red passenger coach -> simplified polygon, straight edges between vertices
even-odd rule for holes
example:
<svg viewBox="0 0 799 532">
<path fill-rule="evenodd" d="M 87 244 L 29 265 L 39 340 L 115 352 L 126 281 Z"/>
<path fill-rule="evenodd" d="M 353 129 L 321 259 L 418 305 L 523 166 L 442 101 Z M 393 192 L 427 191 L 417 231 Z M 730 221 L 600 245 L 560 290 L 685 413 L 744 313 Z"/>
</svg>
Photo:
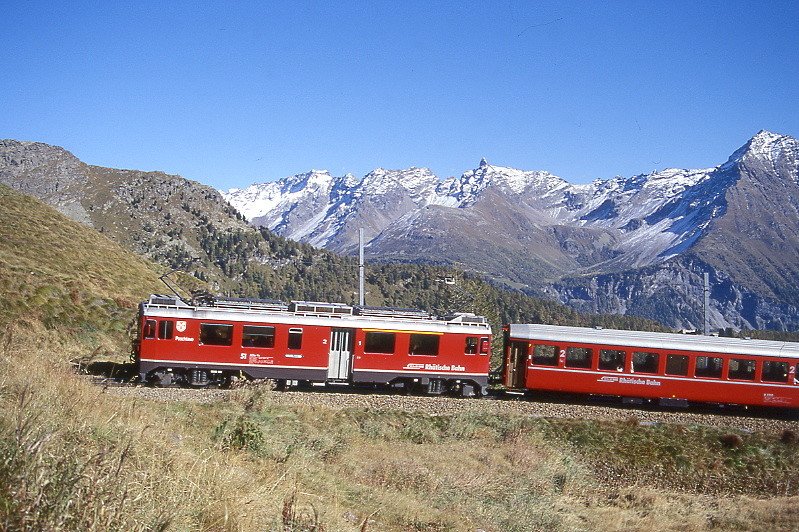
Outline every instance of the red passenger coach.
<svg viewBox="0 0 799 532">
<path fill-rule="evenodd" d="M 457 314 L 439 319 L 419 311 L 313 302 L 293 302 L 289 304 L 266 300 L 214 299 L 205 304 L 189 304 L 176 297 L 152 296 L 140 305 L 138 346 L 136 357 L 141 381 L 164 385 L 175 383 L 192 385 L 223 384 L 238 376 L 256 379 L 274 379 L 283 384 L 380 384 L 437 394 L 449 392 L 470 396 L 483 394 L 487 384 L 491 337 L 491 330 L 485 318 L 471 314 Z"/>
<path fill-rule="evenodd" d="M 505 327 L 503 382 L 510 389 L 522 391 L 541 390 L 657 400 L 662 404 L 676 406 L 696 402 L 799 408 L 799 344 L 791 343 L 701 336 L 527 324 L 512 324 Z"/>
</svg>

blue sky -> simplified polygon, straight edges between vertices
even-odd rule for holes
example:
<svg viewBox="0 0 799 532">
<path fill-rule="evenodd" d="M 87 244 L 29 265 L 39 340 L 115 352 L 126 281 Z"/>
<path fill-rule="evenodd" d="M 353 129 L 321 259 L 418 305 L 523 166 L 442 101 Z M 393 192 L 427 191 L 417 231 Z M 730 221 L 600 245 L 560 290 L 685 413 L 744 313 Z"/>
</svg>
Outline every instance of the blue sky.
<svg viewBox="0 0 799 532">
<path fill-rule="evenodd" d="M 486 157 L 492 164 L 550 171 L 574 183 L 670 167 L 698 168 L 719 164 L 761 128 L 799 137 L 799 2 L 687 2 L 313 2 L 136 3 L 92 2 L 1 2 L 0 39 L 4 52 L 0 64 L 0 137 L 39 141 L 63 146 L 89 164 L 175 173 L 221 188 L 238 187 L 318 168 L 361 176 L 373 168 L 429 167 L 440 177 L 460 174 Z"/>
</svg>

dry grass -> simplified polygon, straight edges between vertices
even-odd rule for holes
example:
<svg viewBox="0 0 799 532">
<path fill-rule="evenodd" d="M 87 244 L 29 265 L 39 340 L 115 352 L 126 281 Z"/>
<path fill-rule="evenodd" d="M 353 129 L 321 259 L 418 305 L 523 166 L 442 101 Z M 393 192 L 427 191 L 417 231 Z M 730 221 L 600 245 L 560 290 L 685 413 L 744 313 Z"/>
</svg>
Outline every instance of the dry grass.
<svg viewBox="0 0 799 532">
<path fill-rule="evenodd" d="M 439 416 L 361 409 L 337 411 L 316 407 L 279 407 L 270 402 L 271 390 L 259 388 L 240 389 L 226 402 L 208 405 L 180 403 L 166 404 L 110 396 L 73 374 L 67 361 L 84 348 L 30 322 L 5 328 L 0 354 L 0 423 L 2 427 L 2 466 L 0 470 L 0 523 L 4 529 L 141 530 L 702 530 L 713 528 L 791 530 L 797 525 L 796 497 L 761 498 L 719 493 L 712 495 L 665 490 L 639 476 L 609 485 L 597 475 L 592 447 L 567 442 L 570 432 L 561 426 L 555 438 L 552 423 L 515 417 Z M 622 423 L 607 432 L 643 429 Z M 774 445 L 786 446 L 775 436 Z"/>
</svg>

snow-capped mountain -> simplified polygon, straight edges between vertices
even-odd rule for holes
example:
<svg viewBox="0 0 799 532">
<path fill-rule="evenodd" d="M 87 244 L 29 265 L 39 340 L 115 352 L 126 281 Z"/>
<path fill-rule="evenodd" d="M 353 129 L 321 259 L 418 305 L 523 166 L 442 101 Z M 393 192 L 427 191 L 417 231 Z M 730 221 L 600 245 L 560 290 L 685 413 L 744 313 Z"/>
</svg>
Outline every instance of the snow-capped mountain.
<svg viewBox="0 0 799 532">
<path fill-rule="evenodd" d="M 505 208 L 537 227 L 562 227 L 613 233 L 612 249 L 617 265 L 637 266 L 667 259 L 690 245 L 712 218 L 714 212 L 699 208 L 708 191 L 701 191 L 702 198 L 695 197 L 699 184 L 710 179 L 716 169 L 696 170 L 669 169 L 647 175 L 599 180 L 587 185 L 575 185 L 545 171 L 527 171 L 492 165 L 483 158 L 477 168 L 442 181 L 424 167 L 399 170 L 377 169 L 358 180 L 350 174 L 339 177 L 316 171 L 285 178 L 277 182 L 252 185 L 245 189 L 233 189 L 224 194 L 225 198 L 255 225 L 267 227 L 286 237 L 343 252 L 353 251 L 358 226 L 365 227 L 371 253 L 382 254 L 405 247 L 385 237 L 397 233 L 399 238 L 408 238 L 413 227 L 442 222 L 437 218 L 463 218 L 473 222 L 471 214 L 484 211 L 477 206 L 488 203 L 487 221 L 491 222 L 491 203 L 509 203 Z M 451 209 L 444 215 L 439 209 Z"/>
<path fill-rule="evenodd" d="M 799 215 L 799 175 L 797 139 L 762 130 L 718 167 L 703 169 L 666 169 L 647 174 L 574 184 L 545 171 L 527 171 L 489 164 L 485 159 L 462 175 L 441 180 L 424 167 L 401 170 L 375 169 L 360 180 L 349 174 L 338 178 L 326 172 L 312 172 L 224 193 L 225 198 L 254 224 L 267 227 L 282 235 L 340 252 L 352 253 L 357 243 L 357 227 L 365 227 L 368 254 L 391 259 L 446 262 L 479 271 L 529 291 L 548 293 L 584 309 L 579 297 L 591 298 L 595 307 L 598 290 L 608 289 L 617 302 L 600 305 L 605 312 L 626 312 L 637 304 L 618 292 L 628 289 L 620 276 L 625 272 L 674 271 L 674 264 L 691 257 L 692 268 L 699 264 L 735 285 L 740 297 L 752 287 L 752 293 L 770 297 L 772 302 L 799 305 L 799 292 L 787 299 L 771 285 L 797 286 L 799 267 L 784 266 L 783 249 L 799 249 Z M 748 250 L 765 248 L 778 255 L 781 266 L 772 268 L 776 281 L 763 281 L 751 265 L 740 264 L 737 272 L 727 272 L 723 264 L 751 258 Z M 731 316 L 745 312 L 740 303 L 737 310 L 719 311 L 718 323 L 758 326 L 758 319 Z M 762 252 L 756 259 L 771 264 L 776 260 Z M 742 226 L 756 243 L 741 241 Z M 601 288 L 601 279 L 613 284 L 612 288 Z M 769 195 L 769 191 L 781 190 L 780 196 Z"/>
</svg>

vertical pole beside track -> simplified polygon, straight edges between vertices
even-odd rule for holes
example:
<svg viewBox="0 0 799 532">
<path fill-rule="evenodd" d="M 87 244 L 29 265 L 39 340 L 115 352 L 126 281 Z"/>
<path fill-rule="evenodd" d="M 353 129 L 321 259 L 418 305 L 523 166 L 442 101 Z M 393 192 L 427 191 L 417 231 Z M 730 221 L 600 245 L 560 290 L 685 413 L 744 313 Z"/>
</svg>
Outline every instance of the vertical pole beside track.
<svg viewBox="0 0 799 532">
<path fill-rule="evenodd" d="M 365 267 L 364 262 L 364 232 L 363 228 L 359 228 L 359 305 L 364 306 L 365 297 L 364 292 L 364 271 Z"/>
<path fill-rule="evenodd" d="M 709 274 L 704 272 L 703 276 L 704 286 L 703 284 L 704 302 L 704 323 L 703 334 L 707 336 L 709 333 L 709 318 L 708 314 L 709 310 Z"/>
</svg>

